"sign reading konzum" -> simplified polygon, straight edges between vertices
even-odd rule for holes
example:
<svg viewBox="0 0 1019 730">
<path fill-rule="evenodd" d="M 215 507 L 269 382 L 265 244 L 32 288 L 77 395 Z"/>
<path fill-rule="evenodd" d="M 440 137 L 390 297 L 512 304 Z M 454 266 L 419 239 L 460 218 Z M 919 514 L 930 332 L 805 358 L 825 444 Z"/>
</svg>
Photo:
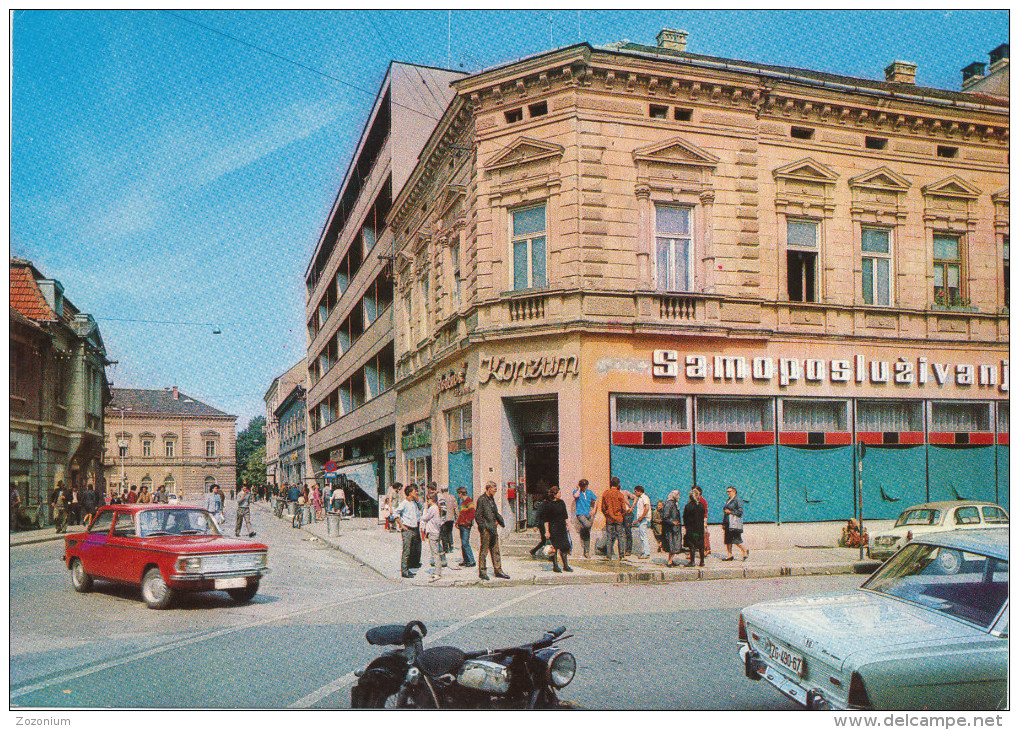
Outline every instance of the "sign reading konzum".
<svg viewBox="0 0 1019 730">
<path fill-rule="evenodd" d="M 822 384 L 827 383 L 886 384 L 941 387 L 949 385 L 996 389 L 1003 393 L 1009 391 L 1009 359 L 1001 360 L 999 365 L 930 361 L 926 356 L 913 359 L 899 358 L 893 361 L 869 359 L 859 354 L 849 359 L 789 358 L 689 355 L 681 362 L 679 353 L 674 350 L 654 350 L 652 362 L 652 375 L 657 378 L 678 378 L 681 374 L 688 380 L 713 380 L 721 382 L 749 381 L 769 384 L 776 381 L 781 388 L 800 383 Z"/>
</svg>

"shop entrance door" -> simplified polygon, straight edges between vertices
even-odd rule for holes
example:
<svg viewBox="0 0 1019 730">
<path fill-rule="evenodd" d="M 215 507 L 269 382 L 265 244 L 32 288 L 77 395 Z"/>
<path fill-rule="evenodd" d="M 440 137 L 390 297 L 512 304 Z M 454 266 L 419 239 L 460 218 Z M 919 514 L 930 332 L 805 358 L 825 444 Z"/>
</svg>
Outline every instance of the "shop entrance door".
<svg viewBox="0 0 1019 730">
<path fill-rule="evenodd" d="M 522 448 L 524 467 L 526 498 L 526 525 L 531 528 L 537 525 L 539 503 L 546 498 L 549 487 L 558 483 L 559 468 L 558 461 L 558 439 L 553 435 L 530 435 L 525 437 L 525 443 Z"/>
</svg>

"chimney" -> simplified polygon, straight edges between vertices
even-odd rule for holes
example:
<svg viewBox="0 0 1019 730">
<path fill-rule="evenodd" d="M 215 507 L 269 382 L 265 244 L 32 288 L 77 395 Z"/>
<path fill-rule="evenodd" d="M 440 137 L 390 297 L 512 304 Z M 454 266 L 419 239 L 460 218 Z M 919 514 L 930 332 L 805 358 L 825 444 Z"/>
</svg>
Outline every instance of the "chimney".
<svg viewBox="0 0 1019 730">
<path fill-rule="evenodd" d="M 688 33 L 684 30 L 662 29 L 656 37 L 657 45 L 658 48 L 680 51 L 685 52 Z"/>
<path fill-rule="evenodd" d="M 177 387 L 176 385 L 172 387 L 172 396 L 173 400 L 179 400 L 179 396 L 178 385 Z"/>
<path fill-rule="evenodd" d="M 885 81 L 889 83 L 898 83 L 915 85 L 915 80 L 917 65 L 911 62 L 896 60 L 885 68 Z"/>
<path fill-rule="evenodd" d="M 991 69 L 993 71 L 998 70 L 995 68 L 1000 62 L 1009 60 L 1009 43 L 1005 43 L 992 50 L 989 54 Z"/>
<path fill-rule="evenodd" d="M 962 69 L 963 78 L 962 85 L 962 89 L 965 90 L 982 79 L 984 78 L 985 68 L 986 64 L 979 62 L 974 62 Z"/>
</svg>

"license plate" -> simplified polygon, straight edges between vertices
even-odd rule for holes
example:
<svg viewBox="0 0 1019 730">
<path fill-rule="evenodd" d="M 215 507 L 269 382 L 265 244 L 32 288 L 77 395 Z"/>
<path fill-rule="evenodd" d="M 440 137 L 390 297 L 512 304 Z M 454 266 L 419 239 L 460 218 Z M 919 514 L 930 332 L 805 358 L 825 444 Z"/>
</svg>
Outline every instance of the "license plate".
<svg viewBox="0 0 1019 730">
<path fill-rule="evenodd" d="M 801 655 L 779 646 L 769 641 L 766 646 L 767 651 L 770 658 L 800 676 L 804 673 L 805 665 L 804 659 Z"/>
<path fill-rule="evenodd" d="M 214 579 L 214 585 L 215 589 L 225 589 L 244 588 L 247 584 L 247 579 L 243 577 L 235 578 Z"/>
</svg>

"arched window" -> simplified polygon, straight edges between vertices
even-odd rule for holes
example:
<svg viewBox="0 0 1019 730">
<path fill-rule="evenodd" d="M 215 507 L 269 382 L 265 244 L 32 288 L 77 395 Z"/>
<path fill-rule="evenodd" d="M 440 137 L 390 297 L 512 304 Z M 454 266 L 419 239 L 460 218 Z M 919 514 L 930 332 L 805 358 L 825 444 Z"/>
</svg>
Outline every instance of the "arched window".
<svg viewBox="0 0 1019 730">
<path fill-rule="evenodd" d="M 168 474 L 165 478 L 163 484 L 168 494 L 175 493 L 175 481 L 172 475 Z"/>
<path fill-rule="evenodd" d="M 205 477 L 205 491 L 208 492 L 211 486 L 216 483 L 215 477 L 211 475 Z"/>
<path fill-rule="evenodd" d="M 150 476 L 147 475 L 141 479 L 141 487 L 147 489 L 150 494 L 152 491 L 152 480 Z"/>
</svg>

